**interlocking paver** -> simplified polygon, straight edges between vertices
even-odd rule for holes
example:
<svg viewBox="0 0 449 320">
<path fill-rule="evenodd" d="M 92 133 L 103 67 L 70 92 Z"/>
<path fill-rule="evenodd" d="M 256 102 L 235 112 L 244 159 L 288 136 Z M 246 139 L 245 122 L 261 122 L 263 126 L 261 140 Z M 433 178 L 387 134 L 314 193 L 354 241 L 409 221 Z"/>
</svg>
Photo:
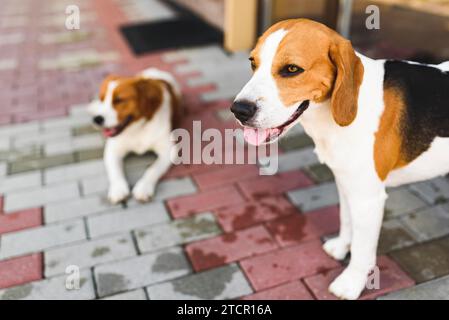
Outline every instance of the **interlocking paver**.
<svg viewBox="0 0 449 320">
<path fill-rule="evenodd" d="M 294 245 L 314 239 L 318 239 L 323 236 L 332 234 L 338 231 L 339 225 L 338 207 L 334 206 L 303 214 L 295 213 L 267 223 L 267 227 L 270 233 L 280 246 L 284 247 Z"/>
<path fill-rule="evenodd" d="M 222 169 L 216 170 L 209 172 L 193 175 L 194 180 L 201 190 L 208 190 L 228 184 L 239 181 L 258 176 L 259 172 L 258 168 L 256 166 L 244 165 L 239 165 L 235 166 L 228 166 Z"/>
<path fill-rule="evenodd" d="M 71 164 L 55 168 L 45 170 L 44 175 L 44 180 L 46 184 L 75 180 L 86 177 L 97 175 L 105 172 L 104 164 L 102 160 L 93 160 L 75 164 Z"/>
<path fill-rule="evenodd" d="M 381 300 L 449 300 L 449 276 L 444 277 L 427 282 L 414 287 L 407 288 L 393 293 L 388 294 L 378 298 Z"/>
<path fill-rule="evenodd" d="M 247 202 L 239 205 L 224 208 L 216 210 L 216 215 L 220 224 L 225 231 L 228 232 L 249 227 L 253 225 L 295 213 L 299 211 L 283 196 L 275 196 L 271 197 L 263 197 L 256 201 Z"/>
<path fill-rule="evenodd" d="M 104 298 L 103 300 L 147 300 L 146 294 L 144 290 L 143 289 L 139 289 L 137 290 L 129 291 L 124 293 L 118 294 Z"/>
<path fill-rule="evenodd" d="M 288 196 L 292 203 L 296 205 L 301 211 L 308 211 L 324 207 L 333 205 L 338 203 L 338 194 L 336 186 L 334 183 L 327 183 L 303 189 L 288 192 Z"/>
<path fill-rule="evenodd" d="M 120 209 L 90 217 L 88 217 L 87 222 L 89 233 L 91 237 L 96 237 L 114 233 L 118 233 L 152 225 L 168 221 L 169 220 L 169 216 L 163 203 L 155 202 L 146 205 L 138 206 L 125 209 Z"/>
<path fill-rule="evenodd" d="M 33 254 L 27 256 L 19 257 L 4 261 L 0 261 L 0 288 L 6 288 L 15 286 L 41 279 L 42 277 L 42 254 Z"/>
<path fill-rule="evenodd" d="M 67 267 L 71 265 L 75 265 L 81 268 L 91 267 L 97 265 L 134 256 L 137 254 L 130 234 L 123 234 L 111 237 L 82 242 L 77 244 L 49 250 L 44 253 L 45 263 L 45 276 L 50 277 L 55 275 L 64 273 Z"/>
<path fill-rule="evenodd" d="M 209 300 L 214 299 L 220 300 L 233 299 L 250 294 L 252 290 L 245 277 L 237 265 L 232 264 L 223 267 L 192 275 L 169 282 L 148 287 L 147 289 L 150 299 L 155 300 L 192 300 L 205 299 Z"/>
<path fill-rule="evenodd" d="M 193 195 L 181 197 L 169 200 L 167 204 L 173 217 L 178 218 L 185 217 L 192 214 L 221 208 L 224 207 L 235 204 L 241 203 L 245 200 L 238 191 L 237 189 L 231 186 L 231 187 L 218 188 L 211 191 L 207 191 Z"/>
<path fill-rule="evenodd" d="M 4 259 L 41 251 L 50 248 L 71 243 L 85 239 L 86 237 L 84 224 L 82 220 L 74 220 L 63 223 L 48 225 L 13 233 L 2 235 L 1 242 L 0 259 Z"/>
<path fill-rule="evenodd" d="M 438 204 L 442 202 L 446 202 L 449 201 L 449 179 L 441 177 L 436 179 L 424 181 L 419 183 L 410 185 L 410 189 L 416 193 L 426 201 L 430 204 Z"/>
<path fill-rule="evenodd" d="M 187 275 L 191 272 L 189 264 L 181 248 L 173 248 L 168 250 L 124 260 L 96 267 L 94 272 L 99 296 L 102 297 L 150 285 L 156 283 L 166 281 Z"/>
<path fill-rule="evenodd" d="M 244 297 L 243 300 L 313 300 L 313 297 L 303 283 L 299 281 L 293 281 L 293 282 L 273 288 L 263 291 L 258 292 L 254 294 Z"/>
<path fill-rule="evenodd" d="M 324 269 L 335 268 L 341 265 L 326 255 L 322 249 L 321 241 L 315 240 L 296 246 L 287 248 L 251 258 L 242 261 L 241 265 L 246 275 L 249 279 L 253 287 L 258 291 L 272 287 L 315 274 Z"/>
<path fill-rule="evenodd" d="M 72 199 L 79 197 L 79 190 L 76 183 L 68 183 L 66 184 L 59 184 L 37 188 L 27 189 L 8 193 L 6 197 L 4 211 L 8 212 L 31 208 L 40 206 L 54 202 Z"/>
<path fill-rule="evenodd" d="M 435 279 L 449 274 L 449 257 L 447 253 L 449 249 L 449 237 L 438 239 L 414 246 L 391 252 L 390 255 L 402 268 L 406 272 L 418 283 L 419 283 Z"/>
<path fill-rule="evenodd" d="M 388 198 L 386 202 L 385 209 L 385 216 L 388 218 L 393 217 L 397 217 L 409 213 L 414 212 L 428 205 L 422 200 L 413 194 L 406 188 L 398 188 L 400 189 L 395 189 L 388 192 Z"/>
<path fill-rule="evenodd" d="M 258 200 L 262 198 L 281 194 L 288 191 L 300 188 L 305 188 L 314 184 L 302 171 L 291 171 L 271 176 L 263 176 L 238 183 L 238 186 L 242 193 L 248 198 Z"/>
<path fill-rule="evenodd" d="M 96 298 L 91 273 L 88 269 L 80 273 L 79 289 L 74 289 L 70 290 L 66 288 L 67 275 L 29 283 L 23 285 L 2 290 L 0 290 L 0 300 L 17 300 L 21 299 L 32 300 L 87 300 Z"/>
<path fill-rule="evenodd" d="M 449 204 L 446 204 L 427 208 L 418 212 L 409 214 L 401 219 L 404 225 L 408 227 L 419 241 L 424 241 L 429 240 L 443 236 L 449 234 Z"/>
<path fill-rule="evenodd" d="M 29 159 L 25 159 L 18 161 L 10 163 L 9 174 L 16 174 L 29 171 L 45 169 L 57 167 L 62 165 L 66 165 L 71 164 L 75 162 L 75 158 L 73 154 L 62 154 L 58 155 L 44 157 L 40 156 Z"/>
<path fill-rule="evenodd" d="M 35 208 L 33 209 L 24 210 L 8 214 L 0 214 L 0 235 L 3 234 L 21 230 L 39 226 L 42 224 L 42 210 L 39 208 Z M 0 210 L 1 213 L 1 207 Z"/>
<path fill-rule="evenodd" d="M 383 223 L 380 235 L 378 246 L 378 252 L 383 254 L 388 252 L 406 247 L 416 243 L 417 241 L 408 229 L 399 220 L 393 219 L 392 220 L 388 220 Z"/>
<path fill-rule="evenodd" d="M 278 155 L 278 166 L 279 164 L 278 172 L 285 172 L 299 169 L 315 164 L 319 162 L 317 157 L 312 147 L 303 149 L 293 151 Z M 263 159 L 259 161 L 262 163 L 266 163 L 267 160 Z"/>
<path fill-rule="evenodd" d="M 277 246 L 266 229 L 262 225 L 222 235 L 221 236 L 193 243 L 186 246 L 186 251 L 189 256 L 193 266 L 196 271 L 201 271 L 240 260 L 244 258 L 261 254 L 276 249 Z"/>
<path fill-rule="evenodd" d="M 183 244 L 215 236 L 221 233 L 221 231 L 215 220 L 214 216 L 210 213 L 205 213 L 203 214 L 199 214 L 189 218 L 176 220 L 168 223 L 154 225 L 146 228 L 138 229 L 135 232 L 137 242 L 140 252 L 149 252 L 158 250 L 165 248 Z"/>
<path fill-rule="evenodd" d="M 77 218 L 100 212 L 105 211 L 112 208 L 104 199 L 99 196 L 90 196 L 61 202 L 57 202 L 45 205 L 44 210 L 44 215 L 46 223 L 48 223 Z"/>
</svg>

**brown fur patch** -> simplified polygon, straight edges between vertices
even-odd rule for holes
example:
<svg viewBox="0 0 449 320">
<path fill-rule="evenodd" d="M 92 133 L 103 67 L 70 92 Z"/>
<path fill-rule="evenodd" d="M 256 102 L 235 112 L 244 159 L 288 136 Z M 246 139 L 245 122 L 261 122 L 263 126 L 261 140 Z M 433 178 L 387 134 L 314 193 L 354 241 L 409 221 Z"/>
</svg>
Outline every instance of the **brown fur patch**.
<svg viewBox="0 0 449 320">
<path fill-rule="evenodd" d="M 105 98 L 107 93 L 109 83 L 112 81 L 119 79 L 120 79 L 120 77 L 116 75 L 108 75 L 103 81 L 100 87 L 99 97 L 100 101 L 104 101 Z"/>
<path fill-rule="evenodd" d="M 403 152 L 403 140 L 401 134 L 401 129 L 405 107 L 405 103 L 403 95 L 399 88 L 391 87 L 386 87 L 384 90 L 384 100 L 385 108 L 380 121 L 379 129 L 375 135 L 374 156 L 376 171 L 380 179 L 384 181 L 392 170 L 405 166 L 408 162 L 404 153 Z"/>
<path fill-rule="evenodd" d="M 143 118 L 150 120 L 162 104 L 163 94 L 163 82 L 159 80 L 136 78 L 129 78 L 125 79 L 121 79 L 113 93 L 113 108 L 117 111 L 119 123 L 130 117 L 135 121 Z"/>
</svg>

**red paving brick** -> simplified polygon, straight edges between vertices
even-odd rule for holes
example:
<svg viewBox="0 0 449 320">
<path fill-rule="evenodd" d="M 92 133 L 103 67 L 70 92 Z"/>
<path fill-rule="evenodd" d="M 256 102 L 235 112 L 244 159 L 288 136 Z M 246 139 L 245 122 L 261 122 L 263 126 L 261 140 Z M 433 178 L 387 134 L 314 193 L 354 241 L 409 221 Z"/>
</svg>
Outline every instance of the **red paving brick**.
<svg viewBox="0 0 449 320">
<path fill-rule="evenodd" d="M 177 198 L 167 201 L 167 205 L 173 217 L 177 219 L 188 216 L 192 214 L 208 211 L 244 202 L 244 199 L 235 187 L 224 187 L 226 188 L 214 189 L 214 190 Z"/>
<path fill-rule="evenodd" d="M 373 299 L 391 292 L 403 289 L 414 285 L 414 281 L 398 267 L 399 266 L 386 256 L 380 256 L 377 263 L 380 270 L 380 289 L 365 289 L 360 298 L 361 299 Z M 337 298 L 328 291 L 329 284 L 345 269 L 340 267 L 336 269 L 324 271 L 317 275 L 305 278 L 304 281 L 317 299 L 322 300 L 336 300 Z"/>
<path fill-rule="evenodd" d="M 0 288 L 6 288 L 26 283 L 37 280 L 42 279 L 43 267 L 42 254 L 39 253 L 3 261 L 0 261 Z"/>
<path fill-rule="evenodd" d="M 279 245 L 283 247 L 298 244 L 313 239 L 317 239 L 325 235 L 336 233 L 339 229 L 339 210 L 337 205 L 303 214 L 293 214 L 267 223 L 267 228 Z"/>
<path fill-rule="evenodd" d="M 300 213 L 297 208 L 290 203 L 284 196 L 274 196 L 272 197 L 261 198 L 260 200 L 220 209 L 215 211 L 216 216 L 222 228 L 227 232 L 245 228 L 260 223 L 278 218 Z"/>
<path fill-rule="evenodd" d="M 193 175 L 193 178 L 198 186 L 202 190 L 207 190 L 228 184 L 240 181 L 248 178 L 255 177 L 259 175 L 259 168 L 254 165 L 230 165 L 226 166 L 222 169 L 210 172 L 197 174 Z"/>
<path fill-rule="evenodd" d="M 254 289 L 257 291 L 273 287 L 309 276 L 320 273 L 321 270 L 326 270 L 339 267 L 340 264 L 326 255 L 323 251 L 321 241 L 317 240 L 293 247 L 289 247 L 262 255 L 247 259 L 241 262 L 242 268 L 249 279 Z"/>
<path fill-rule="evenodd" d="M 186 246 L 186 251 L 190 259 L 195 270 L 200 271 L 216 267 L 236 261 L 244 258 L 274 250 L 277 246 L 267 231 L 263 226 L 257 226 L 255 227 L 223 235 L 218 237 L 197 242 Z"/>
<path fill-rule="evenodd" d="M 33 209 L 29 209 L 9 214 L 0 214 L 0 234 L 17 231 L 38 226 L 42 225 L 42 210 L 39 208 L 35 208 Z"/>
<path fill-rule="evenodd" d="M 291 171 L 289 172 L 282 173 L 272 176 L 265 176 L 238 183 L 239 188 L 240 188 L 245 196 L 249 198 L 256 199 L 272 195 L 278 195 L 294 189 L 305 188 L 313 185 L 313 181 L 300 171 Z"/>
<path fill-rule="evenodd" d="M 283 285 L 270 289 L 262 291 L 256 293 L 242 298 L 242 300 L 313 300 L 313 297 L 302 282 L 298 281 L 295 281 L 290 283 Z"/>
</svg>

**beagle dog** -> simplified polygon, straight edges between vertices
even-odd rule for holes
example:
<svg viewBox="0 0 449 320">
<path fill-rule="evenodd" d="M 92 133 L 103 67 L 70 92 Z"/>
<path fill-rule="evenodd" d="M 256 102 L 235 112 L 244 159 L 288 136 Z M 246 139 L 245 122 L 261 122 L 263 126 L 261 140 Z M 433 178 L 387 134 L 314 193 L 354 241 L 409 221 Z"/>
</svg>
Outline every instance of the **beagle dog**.
<svg viewBox="0 0 449 320">
<path fill-rule="evenodd" d="M 329 287 L 330 292 L 343 299 L 357 299 L 364 289 L 368 275 L 375 265 L 377 245 L 383 217 L 386 195 L 386 187 L 402 185 L 435 177 L 449 172 L 449 61 L 438 65 L 426 65 L 406 61 L 374 60 L 355 52 L 350 42 L 322 24 L 304 19 L 284 21 L 272 26 L 259 40 L 250 58 L 254 75 L 234 100 L 231 110 L 244 128 L 244 135 L 248 143 L 258 145 L 274 141 L 299 122 L 314 141 L 319 160 L 329 166 L 335 177 L 339 193 L 341 226 L 338 237 L 327 241 L 322 248 L 335 259 L 342 260 L 351 251 L 350 263 L 344 271 Z"/>
<path fill-rule="evenodd" d="M 153 195 L 158 181 L 171 165 L 170 154 L 173 143 L 171 139 L 171 133 L 180 115 L 180 90 L 174 78 L 168 73 L 152 68 L 144 71 L 139 75 L 132 77 L 109 76 L 103 82 L 100 89 L 99 100 L 93 101 L 89 107 L 89 111 L 93 116 L 93 122 L 96 126 L 101 128 L 106 139 L 104 154 L 104 160 L 109 182 L 108 197 L 111 203 L 116 204 L 126 200 L 130 194 L 130 190 L 124 174 L 123 161 L 126 155 L 130 153 L 142 154 L 153 150 L 157 155 L 157 159 L 146 171 L 143 176 L 133 188 L 132 193 L 135 199 L 142 202 L 149 201 Z"/>
</svg>

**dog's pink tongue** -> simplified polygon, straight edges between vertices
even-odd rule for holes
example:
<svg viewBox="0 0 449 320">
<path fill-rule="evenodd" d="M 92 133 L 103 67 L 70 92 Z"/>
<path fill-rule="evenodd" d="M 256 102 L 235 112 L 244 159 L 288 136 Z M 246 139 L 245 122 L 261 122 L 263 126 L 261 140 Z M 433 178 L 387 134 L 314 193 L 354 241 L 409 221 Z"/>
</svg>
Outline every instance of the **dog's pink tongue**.
<svg viewBox="0 0 449 320">
<path fill-rule="evenodd" d="M 248 128 L 244 128 L 244 138 L 248 143 L 256 146 L 260 146 L 261 144 L 265 143 L 270 136 L 270 135 L 274 134 L 279 130 L 277 129 L 262 129 Z"/>
<path fill-rule="evenodd" d="M 116 129 L 114 128 L 107 128 L 103 129 L 103 134 L 105 138 L 111 137 L 116 133 Z"/>
</svg>

